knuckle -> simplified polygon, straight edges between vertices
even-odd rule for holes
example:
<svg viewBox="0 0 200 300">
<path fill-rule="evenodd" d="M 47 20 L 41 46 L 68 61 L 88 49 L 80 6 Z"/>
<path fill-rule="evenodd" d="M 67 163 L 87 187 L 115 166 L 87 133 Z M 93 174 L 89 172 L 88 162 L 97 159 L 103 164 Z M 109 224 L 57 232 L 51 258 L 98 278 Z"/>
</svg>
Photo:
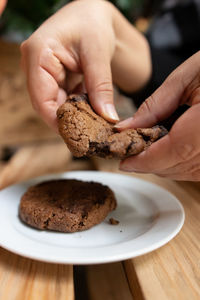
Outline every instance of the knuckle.
<svg viewBox="0 0 200 300">
<path fill-rule="evenodd" d="M 104 80 L 106 81 L 102 81 L 96 85 L 96 90 L 98 93 L 105 92 L 109 94 L 113 94 L 113 88 L 112 84 L 110 80 Z"/>
<path fill-rule="evenodd" d="M 159 118 L 156 116 L 154 107 L 156 107 L 156 100 L 154 95 L 153 94 L 147 98 L 140 107 L 139 109 L 141 113 L 147 113 L 152 115 L 153 113 L 155 123 L 158 123 L 159 122 Z"/>
<path fill-rule="evenodd" d="M 32 36 L 30 36 L 27 40 L 23 41 L 21 45 L 20 46 L 20 50 L 22 55 L 25 55 L 32 51 L 34 52 L 37 48 L 37 47 L 39 40 L 40 39 L 36 38 L 33 34 Z"/>
<path fill-rule="evenodd" d="M 20 46 L 20 50 L 22 55 L 24 54 L 28 51 L 29 47 L 29 40 L 26 40 L 23 42 L 22 43 Z"/>
<path fill-rule="evenodd" d="M 196 161 L 196 158 L 195 160 L 189 163 L 188 164 L 185 174 L 186 172 L 187 176 L 187 178 L 188 176 L 190 180 L 194 180 L 195 181 L 200 180 L 200 161 Z"/>
<path fill-rule="evenodd" d="M 152 102 L 152 96 L 149 97 L 149 98 L 145 100 L 141 108 L 145 110 L 146 111 L 151 112 Z"/>
<path fill-rule="evenodd" d="M 194 157 L 196 154 L 196 147 L 195 149 L 194 145 L 187 143 L 183 144 L 180 144 L 175 147 L 174 150 L 176 154 L 176 155 L 180 161 L 185 162 L 183 161 L 187 161 Z"/>
<path fill-rule="evenodd" d="M 35 101 L 34 102 L 31 98 L 31 103 L 33 108 L 36 112 L 40 113 L 40 111 L 38 103 Z"/>
</svg>

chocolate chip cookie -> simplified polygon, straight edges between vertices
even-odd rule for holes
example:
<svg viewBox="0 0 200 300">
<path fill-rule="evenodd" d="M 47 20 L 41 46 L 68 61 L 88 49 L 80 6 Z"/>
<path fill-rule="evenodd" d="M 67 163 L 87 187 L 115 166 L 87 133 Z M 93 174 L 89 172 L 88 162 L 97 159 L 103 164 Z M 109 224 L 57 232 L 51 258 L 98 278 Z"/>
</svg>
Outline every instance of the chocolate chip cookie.
<svg viewBox="0 0 200 300">
<path fill-rule="evenodd" d="M 72 180 L 70 179 L 66 180 L 56 180 L 44 182 L 31 187 L 27 191 L 22 197 L 19 208 L 19 216 L 22 221 L 33 227 L 44 230 L 51 230 L 63 232 L 74 232 L 88 229 L 104 220 L 108 213 L 115 209 L 117 204 L 114 194 L 110 188 L 99 183 L 93 182 L 85 182 L 77 180 Z"/>
<path fill-rule="evenodd" d="M 108 122 L 94 112 L 88 101 L 88 96 L 84 94 L 77 95 L 72 93 L 67 99 L 65 103 L 58 108 L 57 112 L 58 126 L 60 134 L 74 156 L 79 157 L 86 156 L 88 157 L 96 155 L 105 158 L 112 158 L 123 159 L 132 155 L 136 155 L 143 151 L 154 142 L 166 134 L 167 134 L 167 130 L 162 126 L 156 126 L 149 128 L 128 129 L 121 132 L 116 132 L 114 125 Z"/>
</svg>

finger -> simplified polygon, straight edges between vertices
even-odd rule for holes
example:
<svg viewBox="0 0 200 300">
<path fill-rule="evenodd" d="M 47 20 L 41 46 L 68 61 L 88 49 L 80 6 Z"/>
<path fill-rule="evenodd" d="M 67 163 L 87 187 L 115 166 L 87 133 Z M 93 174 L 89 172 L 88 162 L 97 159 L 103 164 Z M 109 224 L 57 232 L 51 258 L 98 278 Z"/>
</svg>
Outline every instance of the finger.
<svg viewBox="0 0 200 300">
<path fill-rule="evenodd" d="M 119 123 L 116 127 L 120 130 L 128 128 L 149 127 L 159 123 L 160 121 L 165 119 L 171 115 L 176 109 L 179 105 L 186 102 L 190 95 L 192 91 L 196 88 L 198 84 L 198 80 L 197 75 L 199 71 L 199 60 L 200 52 L 193 56 L 176 69 L 154 93 L 143 103 L 133 117 Z"/>
<path fill-rule="evenodd" d="M 177 172 L 179 173 L 169 173 L 171 174 L 164 173 L 166 174 L 160 173 L 155 173 L 155 175 L 165 178 L 172 179 L 170 180 L 185 181 L 199 181 L 200 179 L 200 169 L 197 169 L 199 170 L 189 173 L 185 172 L 183 173 Z"/>
<path fill-rule="evenodd" d="M 169 134 L 168 135 L 164 137 L 155 143 L 153 144 L 146 150 L 140 154 L 135 156 L 132 156 L 126 159 L 120 163 L 120 170 L 122 170 L 127 172 L 131 172 L 154 173 L 158 173 L 158 172 L 176 164 L 178 158 L 172 150 L 170 137 Z"/>
<path fill-rule="evenodd" d="M 47 47 L 47 48 L 42 49 L 42 50 L 40 54 L 39 65 L 50 74 L 54 78 L 58 85 L 59 86 L 63 88 L 66 88 L 66 71 L 64 66 L 61 62 L 56 56 L 56 55 L 53 51 L 53 50 Z"/>
<path fill-rule="evenodd" d="M 102 116 L 106 119 L 111 122 L 115 122 L 119 120 L 119 118 L 115 109 L 113 101 L 113 90 L 111 70 L 109 54 L 105 50 L 106 46 L 99 42 L 96 37 L 96 43 L 93 43 L 93 46 L 89 45 L 84 45 L 81 51 L 81 63 L 84 75 L 85 83 L 91 104 L 97 113 Z"/>
<path fill-rule="evenodd" d="M 140 154 L 136 156 L 131 157 L 122 162 L 120 166 L 121 169 L 127 171 L 138 171 L 148 173 L 164 173 L 167 169 L 171 168 L 175 169 L 178 164 L 183 165 L 188 161 L 192 160 L 199 153 L 200 149 L 200 141 L 198 131 L 194 128 L 199 128 L 200 124 L 199 112 L 200 110 L 200 104 L 190 107 L 175 123 L 169 133 L 169 134 L 162 138 L 158 141 L 151 145 L 147 150 Z M 181 172 L 180 166 L 179 171 Z"/>
<path fill-rule="evenodd" d="M 58 51 L 57 47 L 53 50 L 50 48 L 46 47 L 41 51 L 40 58 L 40 66 L 48 72 L 55 79 L 59 86 L 69 92 L 73 90 L 75 86 L 76 86 L 82 81 L 83 77 L 83 75 L 77 72 L 71 71 L 70 72 L 70 68 L 74 69 L 74 65 L 72 66 L 71 56 L 69 61 L 68 59 L 68 66 L 67 63 L 67 57 L 69 57 L 69 52 L 68 55 L 60 50 L 60 48 Z"/>
<path fill-rule="evenodd" d="M 27 82 L 28 88 L 30 95 L 33 107 L 43 118 L 49 126 L 57 130 L 56 112 L 59 106 L 65 101 L 66 97 L 66 93 L 63 89 L 59 88 L 59 87 L 55 79 L 44 69 L 38 65 L 32 65 L 28 71 Z"/>
<path fill-rule="evenodd" d="M 178 163 L 174 166 L 171 168 L 169 168 L 158 173 L 155 173 L 160 176 L 165 177 L 171 178 L 179 180 L 197 180 L 198 177 L 200 179 L 199 175 L 200 173 L 200 153 L 197 154 L 197 155 L 188 160 L 184 162 Z"/>
<path fill-rule="evenodd" d="M 63 69 L 62 65 L 54 61 L 54 67 L 48 73 L 48 67 L 44 68 L 45 63 L 52 61 L 52 53 L 48 51 L 43 51 L 44 45 L 40 43 L 23 43 L 21 48 L 22 54 L 22 64 L 27 76 L 27 83 L 30 96 L 32 104 L 36 111 L 43 117 L 47 124 L 57 130 L 56 111 L 60 104 L 64 102 L 66 98 L 66 93 L 58 84 L 57 80 L 61 83 L 63 75 L 58 78 L 55 71 L 56 65 L 61 72 Z M 44 59 L 44 54 L 47 54 L 47 60 Z M 57 75 L 59 72 L 57 70 Z M 53 77 L 55 75 L 56 79 Z"/>
<path fill-rule="evenodd" d="M 193 105 L 200 103 L 200 87 L 199 87 L 195 89 L 194 90 L 191 94 L 187 102 L 187 104 L 192 106 Z"/>
<path fill-rule="evenodd" d="M 24 73 L 26 73 L 26 66 L 25 57 L 23 56 L 21 56 L 20 62 L 20 66 Z"/>
<path fill-rule="evenodd" d="M 56 112 L 58 108 L 66 99 L 66 93 L 63 89 L 59 88 L 57 83 L 53 77 L 45 70 L 38 66 L 35 71 L 33 69 L 33 73 L 28 75 L 28 87 L 33 106 L 39 114 L 40 114 L 50 127 L 57 129 Z"/>
</svg>

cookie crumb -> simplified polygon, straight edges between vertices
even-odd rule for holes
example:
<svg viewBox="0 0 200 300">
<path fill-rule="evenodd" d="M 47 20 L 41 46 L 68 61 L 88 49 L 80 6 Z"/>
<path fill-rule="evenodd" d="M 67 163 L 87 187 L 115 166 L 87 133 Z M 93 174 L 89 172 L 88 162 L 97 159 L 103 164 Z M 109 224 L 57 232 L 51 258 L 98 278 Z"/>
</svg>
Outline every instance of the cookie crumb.
<svg viewBox="0 0 200 300">
<path fill-rule="evenodd" d="M 111 225 L 118 225 L 119 223 L 119 221 L 113 218 L 110 218 L 109 221 Z"/>
</svg>

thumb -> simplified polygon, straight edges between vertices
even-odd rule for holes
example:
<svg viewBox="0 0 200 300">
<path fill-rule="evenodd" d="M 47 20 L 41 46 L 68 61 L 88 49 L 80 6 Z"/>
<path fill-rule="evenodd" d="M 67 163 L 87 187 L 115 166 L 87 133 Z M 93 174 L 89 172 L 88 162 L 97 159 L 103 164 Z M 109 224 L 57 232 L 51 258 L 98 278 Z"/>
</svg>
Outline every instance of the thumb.
<svg viewBox="0 0 200 300">
<path fill-rule="evenodd" d="M 123 130 L 127 128 L 150 127 L 169 117 L 180 105 L 184 103 L 188 100 L 196 85 L 198 85 L 197 75 L 199 71 L 199 61 L 200 51 L 186 61 L 171 73 L 161 86 L 149 97 L 143 103 L 133 117 L 132 117 L 117 124 L 116 129 Z"/>
<path fill-rule="evenodd" d="M 91 105 L 97 113 L 109 121 L 114 123 L 120 120 L 115 109 L 113 101 L 113 89 L 111 69 L 109 55 L 106 55 L 105 50 L 100 47 L 96 45 L 84 51 L 85 55 L 83 53 L 81 59 L 81 63 L 83 70 L 86 89 L 88 93 Z"/>
</svg>

